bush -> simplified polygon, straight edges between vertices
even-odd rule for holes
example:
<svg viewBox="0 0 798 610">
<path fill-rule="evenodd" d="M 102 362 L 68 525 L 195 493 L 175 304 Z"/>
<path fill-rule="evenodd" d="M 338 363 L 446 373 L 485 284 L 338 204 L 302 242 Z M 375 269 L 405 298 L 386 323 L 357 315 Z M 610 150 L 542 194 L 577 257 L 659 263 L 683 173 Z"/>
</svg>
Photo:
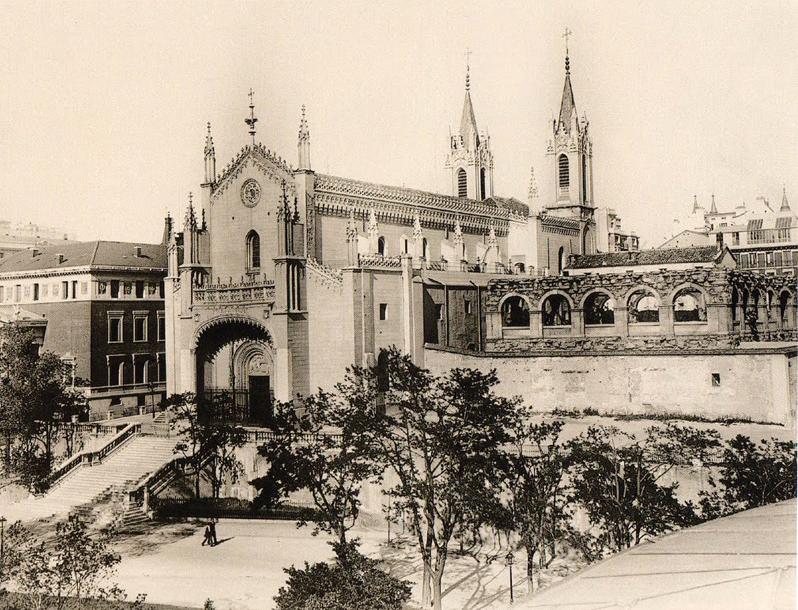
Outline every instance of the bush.
<svg viewBox="0 0 798 610">
<path fill-rule="evenodd" d="M 400 610 L 412 593 L 407 582 L 394 577 L 380 569 L 377 561 L 367 558 L 359 552 L 357 541 L 332 544 L 336 554 L 335 564 L 322 562 L 310 565 L 306 561 L 304 570 L 293 567 L 284 570 L 288 575 L 287 586 L 281 587 L 274 599 L 277 610 Z"/>
</svg>

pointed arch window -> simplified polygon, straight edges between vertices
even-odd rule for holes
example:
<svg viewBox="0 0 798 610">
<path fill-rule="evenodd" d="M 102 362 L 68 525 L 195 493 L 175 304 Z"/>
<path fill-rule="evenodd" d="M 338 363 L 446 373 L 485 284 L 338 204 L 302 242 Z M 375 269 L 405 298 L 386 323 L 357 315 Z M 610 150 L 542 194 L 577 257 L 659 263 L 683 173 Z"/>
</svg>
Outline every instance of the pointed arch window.
<svg viewBox="0 0 798 610">
<path fill-rule="evenodd" d="M 377 247 L 377 253 L 380 255 L 384 256 L 385 254 L 385 239 L 382 235 L 378 238 Z"/>
<path fill-rule="evenodd" d="M 260 241 L 258 233 L 254 230 L 249 232 L 246 239 L 247 257 L 247 264 L 249 269 L 260 269 Z"/>
<path fill-rule="evenodd" d="M 557 271 L 558 275 L 562 274 L 565 267 L 566 257 L 564 247 L 560 247 L 558 253 L 558 267 Z"/>
<path fill-rule="evenodd" d="M 463 198 L 467 197 L 467 177 L 466 172 L 464 168 L 460 168 L 457 172 L 458 196 Z"/>
<path fill-rule="evenodd" d="M 486 198 L 486 172 L 484 167 L 480 169 L 480 199 L 483 200 Z"/>
<path fill-rule="evenodd" d="M 558 165 L 559 187 L 563 189 L 567 189 L 570 183 L 569 166 L 569 162 L 568 158 L 566 154 L 561 154 L 558 158 Z"/>
</svg>

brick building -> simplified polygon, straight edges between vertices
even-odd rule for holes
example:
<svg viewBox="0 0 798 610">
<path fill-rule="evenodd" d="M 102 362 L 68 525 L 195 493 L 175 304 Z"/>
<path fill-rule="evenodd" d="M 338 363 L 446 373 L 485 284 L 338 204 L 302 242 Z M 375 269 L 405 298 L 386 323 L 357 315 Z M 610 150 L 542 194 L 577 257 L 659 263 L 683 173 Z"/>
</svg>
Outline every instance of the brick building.
<svg viewBox="0 0 798 610">
<path fill-rule="evenodd" d="M 0 307 L 26 310 L 40 316 L 47 322 L 42 347 L 61 356 L 65 363 L 73 368 L 75 377 L 88 381 L 87 392 L 92 418 L 105 418 L 110 412 L 116 415 L 136 411 L 139 406 L 150 405 L 159 400 L 165 388 L 165 327 L 163 281 L 166 271 L 166 253 L 164 245 L 102 241 L 61 243 L 20 251 L 6 258 L 0 266 Z"/>
</svg>

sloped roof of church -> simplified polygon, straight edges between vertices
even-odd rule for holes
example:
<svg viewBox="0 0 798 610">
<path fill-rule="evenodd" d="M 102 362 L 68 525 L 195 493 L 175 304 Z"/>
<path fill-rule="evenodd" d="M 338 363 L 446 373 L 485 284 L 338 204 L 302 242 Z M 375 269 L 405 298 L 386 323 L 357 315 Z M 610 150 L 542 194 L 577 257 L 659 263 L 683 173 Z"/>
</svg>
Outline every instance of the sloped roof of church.
<svg viewBox="0 0 798 610">
<path fill-rule="evenodd" d="M 494 196 L 483 201 L 444 195 L 412 188 L 392 186 L 317 173 L 315 183 L 315 192 L 345 195 L 359 198 L 385 201 L 385 202 L 402 204 L 412 207 L 422 207 L 463 214 L 473 214 L 506 219 L 510 214 L 528 216 L 529 210 L 527 205 L 514 198 L 506 198 Z"/>
<path fill-rule="evenodd" d="M 460 127 L 460 134 L 466 143 L 471 142 L 472 135 L 476 137 L 477 145 L 479 142 L 479 137 L 475 115 L 469 89 L 466 88 L 464 103 Z"/>
<path fill-rule="evenodd" d="M 581 255 L 574 256 L 572 261 L 568 266 L 573 269 L 584 269 L 608 267 L 617 267 L 690 263 L 712 263 L 720 261 L 725 253 L 725 249 L 719 250 L 715 245 L 681 248 L 668 248 Z"/>
<path fill-rule="evenodd" d="M 100 241 L 90 241 L 88 242 L 78 242 L 60 243 L 44 247 L 24 250 L 7 257 L 0 266 L 0 273 L 8 273 L 51 269 L 81 267 L 111 267 L 165 270 L 167 266 L 166 246 L 159 244 L 148 244 L 132 242 Z M 141 248 L 140 255 L 136 256 L 136 247 Z"/>
</svg>

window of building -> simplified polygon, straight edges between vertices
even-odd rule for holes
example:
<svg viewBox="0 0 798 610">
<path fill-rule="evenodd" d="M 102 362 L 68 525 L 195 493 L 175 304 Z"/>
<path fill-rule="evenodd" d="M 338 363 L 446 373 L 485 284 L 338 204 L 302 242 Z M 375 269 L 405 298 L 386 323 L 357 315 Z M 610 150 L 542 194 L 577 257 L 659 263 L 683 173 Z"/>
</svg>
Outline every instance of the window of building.
<svg viewBox="0 0 798 610">
<path fill-rule="evenodd" d="M 566 261 L 566 257 L 564 247 L 560 247 L 558 252 L 557 265 L 558 263 L 557 274 L 561 275 L 565 267 Z"/>
<path fill-rule="evenodd" d="M 459 168 L 457 174 L 458 192 L 458 196 L 463 198 L 467 197 L 467 175 L 465 169 Z"/>
<path fill-rule="evenodd" d="M 384 256 L 385 254 L 385 239 L 382 235 L 378 238 L 377 245 L 377 253 Z"/>
<path fill-rule="evenodd" d="M 123 294 L 126 296 L 130 296 L 132 293 L 132 286 L 131 282 L 124 282 L 123 285 Z"/>
<path fill-rule="evenodd" d="M 119 280 L 111 280 L 110 284 L 111 290 L 111 298 L 119 298 L 120 294 L 120 284 Z"/>
<path fill-rule="evenodd" d="M 39 289 L 40 287 L 38 283 L 34 283 L 33 286 L 33 297 L 32 297 L 34 301 L 38 301 L 39 299 Z"/>
<path fill-rule="evenodd" d="M 552 294 L 544 300 L 542 307 L 543 327 L 570 326 L 571 322 L 571 312 L 570 305 L 567 299 L 564 295 L 556 294 Z"/>
<path fill-rule="evenodd" d="M 703 293 L 695 288 L 687 287 L 678 291 L 674 297 L 673 303 L 674 311 L 674 322 L 706 322 L 706 306 Z"/>
<path fill-rule="evenodd" d="M 759 252 L 761 253 L 757 253 L 757 267 L 761 268 L 766 266 L 766 256 L 764 252 Z"/>
<path fill-rule="evenodd" d="M 98 295 L 103 295 L 107 294 L 108 289 L 107 282 L 103 281 L 99 281 L 97 285 L 97 289 Z"/>
<path fill-rule="evenodd" d="M 161 299 L 165 298 L 165 286 L 163 281 L 160 281 L 159 286 L 159 296 Z"/>
<path fill-rule="evenodd" d="M 480 199 L 483 200 L 486 198 L 486 173 L 485 168 L 480 168 Z"/>
<path fill-rule="evenodd" d="M 5 286 L 0 285 L 0 303 L 4 301 L 5 299 Z"/>
<path fill-rule="evenodd" d="M 561 154 L 558 159 L 558 164 L 559 186 L 562 189 L 567 189 L 569 186 L 569 162 L 568 158 L 566 154 Z"/>
<path fill-rule="evenodd" d="M 789 292 L 785 290 L 780 293 L 779 298 L 779 317 L 783 328 L 787 328 L 790 326 L 789 311 L 791 296 Z"/>
<path fill-rule="evenodd" d="M 158 292 L 158 283 L 154 282 L 149 282 L 147 288 L 148 296 L 153 297 L 155 297 Z"/>
<path fill-rule="evenodd" d="M 743 269 L 748 267 L 748 258 L 749 258 L 747 253 L 743 253 L 739 254 L 739 266 Z"/>
<path fill-rule="evenodd" d="M 781 267 L 783 264 L 783 256 L 781 251 L 778 251 L 773 253 L 774 261 L 774 265 L 777 267 Z"/>
<path fill-rule="evenodd" d="M 166 360 L 165 353 L 161 353 L 163 354 L 159 354 L 158 363 L 158 381 L 166 381 Z"/>
<path fill-rule="evenodd" d="M 144 281 L 139 280 L 135 282 L 135 294 L 136 298 L 144 298 L 144 293 L 145 285 Z"/>
<path fill-rule="evenodd" d="M 157 314 L 157 341 L 165 341 L 166 336 L 165 317 L 164 312 L 159 311 Z"/>
<path fill-rule="evenodd" d="M 137 313 L 134 316 L 134 335 L 133 340 L 137 342 L 142 342 L 147 341 L 147 314 Z"/>
<path fill-rule="evenodd" d="M 76 299 L 77 295 L 78 282 L 77 280 L 73 280 L 71 285 L 72 289 L 71 296 L 72 299 Z"/>
<path fill-rule="evenodd" d="M 14 286 L 14 301 L 17 302 L 21 302 L 22 298 L 22 285 L 18 284 Z"/>
<path fill-rule="evenodd" d="M 108 343 L 121 343 L 123 340 L 123 313 L 108 313 Z"/>
<path fill-rule="evenodd" d="M 652 323 L 659 322 L 659 304 L 657 299 L 653 292 L 646 290 L 637 290 L 629 297 L 628 304 L 628 314 L 630 323 Z"/>
<path fill-rule="evenodd" d="M 109 362 L 108 367 L 108 371 L 109 375 L 108 384 L 110 386 L 115 386 L 122 385 L 123 377 L 123 370 L 124 362 Z"/>
<path fill-rule="evenodd" d="M 81 295 L 87 295 L 88 293 L 88 282 L 84 282 L 86 281 L 82 282 L 81 283 Z"/>
<path fill-rule="evenodd" d="M 248 269 L 260 269 L 260 241 L 258 233 L 253 230 L 249 232 L 246 239 L 247 258 Z"/>
<path fill-rule="evenodd" d="M 149 360 L 144 358 L 136 358 L 134 365 L 134 384 L 146 384 L 149 380 Z"/>
<path fill-rule="evenodd" d="M 429 255 L 429 246 L 428 242 L 426 238 L 422 238 L 422 255 L 425 260 L 429 260 L 430 256 Z"/>
<path fill-rule="evenodd" d="M 464 299 L 464 310 L 465 314 L 472 314 L 472 303 L 470 299 Z"/>
<path fill-rule="evenodd" d="M 614 301 L 608 294 L 600 292 L 595 292 L 588 296 L 585 302 L 584 308 L 585 322 L 586 325 L 609 325 L 614 324 Z"/>
<path fill-rule="evenodd" d="M 733 232 L 732 235 L 732 245 L 737 246 L 740 244 L 740 236 L 739 232 Z"/>
<path fill-rule="evenodd" d="M 526 300 L 519 296 L 511 296 L 504 301 L 501 308 L 502 320 L 503 327 L 529 327 L 530 321 L 529 308 Z"/>
<path fill-rule="evenodd" d="M 388 305 L 385 303 L 380 303 L 379 306 L 379 320 L 383 321 L 388 319 Z"/>
<path fill-rule="evenodd" d="M 721 383 L 720 373 L 712 373 L 711 376 L 711 382 L 713 387 L 718 387 L 722 384 Z"/>
<path fill-rule="evenodd" d="M 69 282 L 67 281 L 62 281 L 61 285 L 62 299 L 68 299 L 69 297 Z"/>
</svg>

